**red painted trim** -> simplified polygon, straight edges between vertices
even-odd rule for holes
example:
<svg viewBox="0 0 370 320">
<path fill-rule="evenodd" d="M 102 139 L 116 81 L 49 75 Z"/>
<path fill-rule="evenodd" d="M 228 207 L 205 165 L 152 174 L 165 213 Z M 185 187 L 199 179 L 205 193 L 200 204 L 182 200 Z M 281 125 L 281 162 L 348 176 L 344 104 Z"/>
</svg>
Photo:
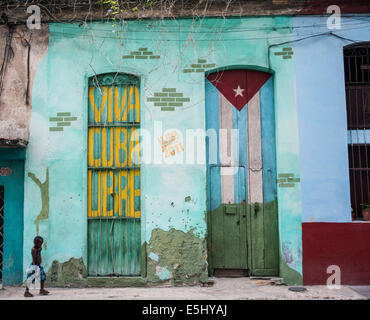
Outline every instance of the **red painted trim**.
<svg viewBox="0 0 370 320">
<path fill-rule="evenodd" d="M 271 76 L 271 74 L 255 70 L 238 69 L 236 70 L 227 70 L 214 73 L 208 75 L 207 78 L 230 103 L 240 111 L 260 89 L 263 85 Z"/>
<path fill-rule="evenodd" d="M 303 4 L 299 14 L 316 14 L 320 15 L 323 14 L 327 14 L 327 8 L 331 5 L 337 5 L 340 9 L 342 14 L 370 13 L 369 0 L 335 0 L 337 1 L 329 0 L 309 0 Z"/>
<path fill-rule="evenodd" d="M 326 273 L 327 267 L 331 265 L 338 265 L 341 270 L 341 284 L 350 285 L 370 285 L 370 223 L 362 222 L 355 222 L 351 223 L 302 223 L 303 268 L 303 281 L 304 285 L 326 285 L 326 282 L 330 275 Z"/>
</svg>

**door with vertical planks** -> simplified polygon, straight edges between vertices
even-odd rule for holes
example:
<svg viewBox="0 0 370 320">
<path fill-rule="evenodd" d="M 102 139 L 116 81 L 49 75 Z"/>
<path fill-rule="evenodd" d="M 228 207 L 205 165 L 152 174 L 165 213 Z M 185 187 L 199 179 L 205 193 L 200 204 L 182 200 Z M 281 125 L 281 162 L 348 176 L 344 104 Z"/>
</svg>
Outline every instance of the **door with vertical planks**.
<svg viewBox="0 0 370 320">
<path fill-rule="evenodd" d="M 141 253 L 140 236 L 141 232 L 140 215 L 140 148 L 137 130 L 140 124 L 139 79 L 131 75 L 123 74 L 105 74 L 90 78 L 88 92 L 88 213 L 88 276 L 125 276 L 140 275 L 140 263 Z"/>
<path fill-rule="evenodd" d="M 254 70 L 226 70 L 209 74 L 206 78 L 205 94 L 207 141 L 207 175 L 208 243 L 210 274 L 219 269 L 233 269 L 246 270 L 253 275 L 279 275 L 279 266 L 276 173 L 273 79 L 270 74 Z"/>
</svg>

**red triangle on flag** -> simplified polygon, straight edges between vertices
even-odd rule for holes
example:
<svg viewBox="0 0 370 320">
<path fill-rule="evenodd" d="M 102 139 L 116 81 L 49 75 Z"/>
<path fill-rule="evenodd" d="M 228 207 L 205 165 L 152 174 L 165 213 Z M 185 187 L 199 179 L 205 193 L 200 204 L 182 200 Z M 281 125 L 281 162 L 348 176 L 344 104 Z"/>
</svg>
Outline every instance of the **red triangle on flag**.
<svg viewBox="0 0 370 320">
<path fill-rule="evenodd" d="M 207 78 L 223 95 L 228 101 L 240 111 L 250 100 L 263 85 L 271 76 L 271 74 L 255 70 L 237 69 L 239 70 L 229 70 L 221 71 L 214 73 L 208 75 Z"/>
</svg>

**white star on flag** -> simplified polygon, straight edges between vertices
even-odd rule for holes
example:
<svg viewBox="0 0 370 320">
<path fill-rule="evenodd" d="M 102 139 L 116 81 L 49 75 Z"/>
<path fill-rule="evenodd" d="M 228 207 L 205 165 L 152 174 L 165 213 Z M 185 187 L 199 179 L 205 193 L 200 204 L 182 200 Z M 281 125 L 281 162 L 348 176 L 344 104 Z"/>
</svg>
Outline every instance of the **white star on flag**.
<svg viewBox="0 0 370 320">
<path fill-rule="evenodd" d="M 237 97 L 239 95 L 243 97 L 243 91 L 246 89 L 241 89 L 239 85 L 238 84 L 238 88 L 237 89 L 233 89 L 233 90 L 235 93 L 235 97 Z"/>
</svg>

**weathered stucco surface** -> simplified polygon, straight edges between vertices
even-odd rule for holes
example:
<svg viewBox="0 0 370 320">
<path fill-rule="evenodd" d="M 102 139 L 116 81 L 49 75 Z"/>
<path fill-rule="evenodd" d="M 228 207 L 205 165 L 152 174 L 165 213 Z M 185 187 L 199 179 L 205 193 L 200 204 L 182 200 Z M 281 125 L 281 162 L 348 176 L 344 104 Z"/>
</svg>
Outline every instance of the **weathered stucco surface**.
<svg viewBox="0 0 370 320">
<path fill-rule="evenodd" d="M 47 245 L 44 255 L 45 266 L 48 271 L 54 260 L 64 262 L 73 257 L 82 257 L 86 265 L 87 201 L 86 193 L 87 169 L 87 79 L 96 73 L 117 72 L 131 73 L 140 76 L 141 126 L 152 134 L 151 155 L 161 148 L 155 141 L 167 130 L 174 128 L 184 135 L 186 129 L 205 129 L 205 106 L 204 73 L 227 68 L 247 68 L 273 71 L 276 132 L 276 163 L 278 178 L 292 177 L 299 180 L 290 188 L 278 188 L 280 273 L 287 283 L 301 283 L 302 265 L 301 225 L 302 219 L 299 151 L 311 154 L 320 139 L 321 152 L 317 153 L 327 163 L 330 141 L 312 136 L 324 101 L 314 110 L 308 97 L 303 103 L 301 92 L 296 99 L 296 90 L 317 93 L 317 89 L 307 85 L 301 71 L 307 48 L 314 52 L 320 42 L 320 52 L 330 52 L 326 45 L 331 43 L 319 37 L 285 45 L 286 41 L 294 40 L 294 35 L 285 27 L 295 25 L 299 27 L 315 23 L 325 25 L 325 17 L 318 21 L 307 18 L 275 17 L 253 17 L 255 18 L 205 19 L 201 23 L 186 19 L 155 21 L 129 21 L 123 26 L 113 26 L 109 23 L 96 22 L 81 26 L 59 23 L 50 25 L 50 38 L 48 43 L 47 30 L 41 31 L 43 42 L 35 44 L 36 35 L 31 38 L 36 49 L 32 49 L 30 58 L 38 63 L 32 66 L 32 105 L 30 144 L 27 149 L 25 185 L 24 269 L 29 263 L 29 252 L 35 232 L 34 222 L 42 207 L 39 188 L 27 175 L 32 172 L 43 182 L 46 178 L 46 167 L 50 172 L 50 215 L 47 220 L 40 221 L 40 234 L 45 238 Z M 146 248 L 147 276 L 150 282 L 169 281 L 173 283 L 203 281 L 206 268 L 206 165 L 197 163 L 192 165 L 157 162 L 141 164 L 141 244 Z M 25 91 L 25 50 L 19 39 L 14 39 L 15 56 L 11 61 L 20 63 L 7 71 L 4 90 L 17 97 L 13 100 L 2 95 L 1 106 L 7 114 L 1 113 L 0 121 L 26 123 L 31 108 L 25 106 L 25 97 L 16 93 Z M 169 87 L 191 99 L 175 110 L 164 111 L 154 105 L 149 99 Z M 306 186 L 303 195 L 305 206 L 315 204 L 316 216 L 325 221 L 331 210 L 329 204 L 323 209 L 323 202 L 308 200 L 318 180 L 307 183 L 307 173 L 302 178 L 302 186 Z M 77 119 L 63 132 L 50 131 L 51 120 L 58 112 L 69 113 Z M 134 54 L 141 48 L 153 53 L 157 59 L 135 59 Z M 213 66 L 200 72 L 187 72 L 201 59 Z M 366 32 L 354 30 L 350 32 L 341 31 L 345 37 L 366 40 Z M 312 169 L 312 155 L 301 159 L 305 173 Z M 329 38 L 335 42 L 338 53 L 347 42 L 339 39 Z M 10 101 L 20 110 L 26 109 L 25 116 L 11 110 Z M 348 190 L 348 176 L 342 179 L 342 190 Z M 189 152 L 189 146 L 184 143 L 183 160 Z M 343 127 L 342 133 L 346 130 L 343 113 L 340 113 Z M 178 246 L 177 254 L 171 245 L 172 241 Z M 341 201 L 348 203 L 348 197 L 336 198 Z M 39 64 L 39 60 L 48 46 L 48 51 Z M 339 216 L 342 221 L 347 219 L 348 214 Z M 310 33 L 301 32 L 300 37 L 305 37 Z M 213 34 L 206 34 L 210 30 L 218 30 Z M 239 29 L 246 32 L 230 32 Z M 344 137 L 339 143 L 345 145 Z M 316 74 L 311 74 L 311 83 Z M 179 156 L 172 163 L 181 160 Z M 119 36 L 111 36 L 117 31 Z M 289 51 L 291 57 L 284 56 Z M 189 261 L 197 261 L 190 266 Z M 192 249 L 186 251 L 182 246 Z M 352 23 L 348 19 L 343 23 Z M 202 142 L 199 149 L 204 149 Z"/>
<path fill-rule="evenodd" d="M 52 285 L 60 285 L 74 283 L 82 282 L 87 276 L 87 270 L 82 258 L 76 259 L 78 258 L 72 258 L 67 261 L 61 263 L 56 260 L 54 260 L 48 272 L 47 271 L 47 276 L 48 282 Z"/>
<path fill-rule="evenodd" d="M 29 124 L 31 112 L 32 88 L 35 75 L 39 64 L 42 58 L 48 49 L 49 31 L 49 26 L 45 23 L 41 30 L 32 30 L 32 36 L 30 31 L 24 26 L 16 26 L 12 27 L 0 26 L 0 66 L 3 65 L 8 32 L 11 32 L 10 48 L 8 58 L 4 65 L 4 74 L 0 99 L 0 140 L 20 140 L 28 142 L 29 136 Z M 27 85 L 29 89 L 27 98 Z"/>
<path fill-rule="evenodd" d="M 185 142 L 186 129 L 205 129 L 205 71 L 209 71 L 232 67 L 274 71 L 275 93 L 277 173 L 292 173 L 299 177 L 297 120 L 295 98 L 294 59 L 284 59 L 273 53 L 282 51 L 281 47 L 269 49 L 270 44 L 291 38 L 290 32 L 285 28 L 293 23 L 290 17 L 258 17 L 254 18 L 207 19 L 198 22 L 187 19 L 155 21 L 130 21 L 121 26 L 97 22 L 86 25 L 54 23 L 50 25 L 50 35 L 48 51 L 40 63 L 32 90 L 33 107 L 30 123 L 30 143 L 27 148 L 25 186 L 24 269 L 29 263 L 29 254 L 35 232 L 35 221 L 42 207 L 39 188 L 28 176 L 29 172 L 33 173 L 42 181 L 46 180 L 45 168 L 49 168 L 50 215 L 48 219 L 40 221 L 39 234 L 44 237 L 47 247 L 43 254 L 44 267 L 48 271 L 53 261 L 66 262 L 72 257 L 82 257 L 86 266 L 87 260 L 87 107 L 87 78 L 96 74 L 119 71 L 140 76 L 141 126 L 151 134 L 150 149 L 145 149 L 153 161 L 141 164 L 141 243 L 146 246 L 147 278 L 149 282 L 193 283 L 207 280 L 206 231 L 206 163 L 185 164 L 185 159 L 192 150 Z M 293 260 L 288 263 L 290 267 L 301 274 L 300 228 L 301 218 L 299 186 L 278 191 L 280 247 L 284 242 L 292 254 Z M 184 151 L 168 163 L 164 162 L 158 138 L 174 128 L 183 135 Z M 191 100 L 172 111 L 163 111 L 148 100 L 165 88 L 173 88 Z M 76 118 L 65 130 L 56 132 L 49 128 L 54 125 L 51 120 L 58 112 L 67 113 Z M 159 59 L 131 59 L 131 52 L 137 52 L 141 47 L 154 54 Z M 200 72 L 185 72 L 200 60 L 206 60 L 212 67 Z M 262 26 L 266 30 L 234 33 L 229 30 L 253 30 Z M 198 147 L 203 151 L 206 145 L 202 140 Z M 156 162 L 158 153 L 163 161 Z M 205 34 L 210 30 L 218 30 L 211 34 Z M 113 35 L 117 28 L 120 36 Z"/>
<path fill-rule="evenodd" d="M 131 287 L 129 286 L 139 287 L 148 285 L 146 279 L 139 277 L 88 277 L 87 267 L 82 258 L 70 258 L 68 261 L 60 262 L 56 260 L 53 261 L 47 273 L 47 280 L 48 286 L 55 287 L 79 287 L 77 288 L 86 287 Z"/>
<path fill-rule="evenodd" d="M 194 235 L 192 230 L 185 232 L 173 229 L 166 231 L 159 229 L 153 229 L 150 241 L 147 245 L 148 260 L 147 265 L 147 277 L 148 281 L 169 280 L 173 284 L 181 283 L 194 284 L 201 282 L 207 282 L 208 278 L 207 263 L 207 249 L 205 240 Z"/>
</svg>

